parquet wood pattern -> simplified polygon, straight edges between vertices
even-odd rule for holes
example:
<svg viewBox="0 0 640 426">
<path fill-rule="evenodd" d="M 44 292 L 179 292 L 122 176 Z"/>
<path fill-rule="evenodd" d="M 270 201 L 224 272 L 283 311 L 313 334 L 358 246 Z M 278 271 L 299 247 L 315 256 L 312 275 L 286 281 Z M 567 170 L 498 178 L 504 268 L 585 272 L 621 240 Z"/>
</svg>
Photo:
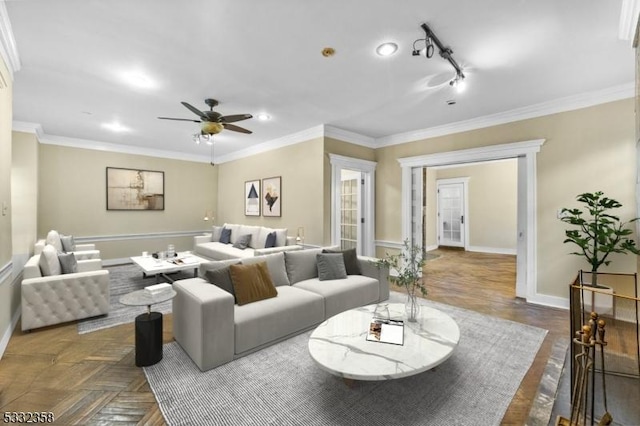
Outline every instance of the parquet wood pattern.
<svg viewBox="0 0 640 426">
<path fill-rule="evenodd" d="M 134 365 L 134 331 L 132 323 L 82 335 L 78 335 L 76 323 L 71 323 L 34 330 L 30 333 L 22 333 L 18 324 L 0 363 L 0 412 L 13 411 L 51 411 L 55 413 L 56 424 L 107 425 L 165 425 L 164 420 L 142 370 Z M 550 330 L 530 370 L 522 383 L 503 420 L 504 425 L 521 425 L 525 423 L 554 339 L 567 336 L 568 315 L 566 311 L 529 305 L 514 297 L 515 275 L 515 257 L 441 249 L 430 253 L 439 254 L 439 258 L 428 262 L 425 268 L 428 298 L 495 316 L 538 326 Z M 163 341 L 167 343 L 173 341 L 171 315 L 165 315 Z"/>
</svg>

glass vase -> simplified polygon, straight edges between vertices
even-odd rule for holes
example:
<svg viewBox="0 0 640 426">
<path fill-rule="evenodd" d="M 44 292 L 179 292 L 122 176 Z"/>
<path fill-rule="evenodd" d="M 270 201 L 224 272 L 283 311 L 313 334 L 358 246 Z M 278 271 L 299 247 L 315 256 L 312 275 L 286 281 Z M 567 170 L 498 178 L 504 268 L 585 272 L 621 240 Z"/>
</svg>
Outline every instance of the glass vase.
<svg viewBox="0 0 640 426">
<path fill-rule="evenodd" d="M 420 305 L 418 301 L 418 297 L 415 292 L 409 291 L 407 295 L 407 299 L 405 303 L 405 311 L 408 322 L 416 322 L 419 316 L 420 312 Z"/>
</svg>

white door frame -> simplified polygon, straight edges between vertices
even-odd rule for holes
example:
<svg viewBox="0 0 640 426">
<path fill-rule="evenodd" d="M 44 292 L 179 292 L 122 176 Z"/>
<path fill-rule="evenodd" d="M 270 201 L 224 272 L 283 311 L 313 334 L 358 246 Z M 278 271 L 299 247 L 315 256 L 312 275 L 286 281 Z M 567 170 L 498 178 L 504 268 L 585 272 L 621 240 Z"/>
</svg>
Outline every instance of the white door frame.
<svg viewBox="0 0 640 426">
<path fill-rule="evenodd" d="M 539 139 L 527 141 L 485 146 L 484 147 L 402 158 L 397 159 L 402 169 L 402 200 L 401 207 L 402 229 L 402 241 L 411 237 L 411 186 L 412 168 L 419 167 L 428 167 L 512 158 L 518 158 L 518 172 L 519 180 L 524 180 L 518 184 L 518 226 L 517 267 L 516 296 L 534 300 L 537 294 L 537 262 L 536 258 L 537 240 L 537 223 L 536 219 L 537 205 L 536 182 L 537 178 L 536 167 L 536 156 L 546 139 Z M 526 271 L 522 277 L 522 271 Z"/>
<path fill-rule="evenodd" d="M 341 173 L 342 169 L 355 170 L 363 173 L 364 178 L 364 189 L 361 195 L 362 204 L 365 221 L 362 236 L 362 255 L 367 256 L 375 256 L 375 171 L 377 164 L 376 162 L 328 153 L 332 169 L 331 188 L 331 244 L 336 245 L 340 244 L 340 227 L 338 226 L 340 214 L 340 197 Z"/>
<path fill-rule="evenodd" d="M 463 214 L 464 218 L 463 227 L 464 237 L 463 246 L 465 250 L 468 250 L 469 244 L 469 210 L 468 189 L 469 177 L 461 177 L 459 178 L 436 179 L 436 189 L 437 193 L 436 200 L 436 205 L 438 229 L 437 243 L 439 247 L 441 241 L 440 234 L 441 229 L 439 197 L 439 185 L 444 184 L 463 184 L 463 197 L 464 209 Z"/>
</svg>

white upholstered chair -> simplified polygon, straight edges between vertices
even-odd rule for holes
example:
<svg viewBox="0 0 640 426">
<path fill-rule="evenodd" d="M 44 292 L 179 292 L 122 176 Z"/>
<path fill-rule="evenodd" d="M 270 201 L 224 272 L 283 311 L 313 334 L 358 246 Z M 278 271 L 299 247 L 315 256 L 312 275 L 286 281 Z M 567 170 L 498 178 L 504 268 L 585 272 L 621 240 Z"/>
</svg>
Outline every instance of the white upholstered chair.
<svg viewBox="0 0 640 426">
<path fill-rule="evenodd" d="M 41 327 L 105 314 L 109 312 L 110 291 L 109 286 L 109 272 L 102 269 L 102 263 L 100 259 L 77 260 L 77 272 L 73 273 L 43 276 L 39 264 L 41 254 L 36 254 L 29 259 L 24 268 L 24 275 L 21 287 L 22 330 L 29 330 Z"/>
<path fill-rule="evenodd" d="M 42 239 L 37 241 L 34 246 L 34 254 L 39 255 L 47 243 L 53 246 L 59 251 L 69 251 L 73 252 L 77 260 L 96 259 L 100 259 L 101 257 L 100 251 L 96 249 L 95 244 L 74 244 L 73 250 L 64 250 L 63 243 L 64 236 L 61 236 L 58 231 L 52 230 L 47 234 L 46 239 Z"/>
</svg>

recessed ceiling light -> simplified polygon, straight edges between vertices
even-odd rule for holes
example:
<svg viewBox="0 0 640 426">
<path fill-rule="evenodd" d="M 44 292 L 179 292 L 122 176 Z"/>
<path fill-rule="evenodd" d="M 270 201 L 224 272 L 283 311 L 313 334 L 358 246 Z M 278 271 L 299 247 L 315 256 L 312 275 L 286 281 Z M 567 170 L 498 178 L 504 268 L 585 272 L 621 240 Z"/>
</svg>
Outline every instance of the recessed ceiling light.
<svg viewBox="0 0 640 426">
<path fill-rule="evenodd" d="M 269 114 L 265 113 L 258 113 L 256 116 L 257 119 L 261 121 L 267 121 L 271 119 L 271 117 Z"/>
<path fill-rule="evenodd" d="M 103 128 L 109 130 L 113 132 L 120 133 L 127 132 L 131 131 L 131 129 L 125 126 L 124 126 L 117 122 L 113 122 L 111 123 L 102 123 L 101 126 Z"/>
<path fill-rule="evenodd" d="M 153 89 L 157 87 L 157 84 L 149 76 L 142 72 L 138 70 L 134 70 L 130 71 L 124 71 L 120 73 L 120 76 L 123 81 L 131 86 L 136 88 L 147 89 Z"/>
<path fill-rule="evenodd" d="M 380 45 L 376 48 L 376 53 L 381 56 L 388 56 L 392 55 L 397 51 L 398 47 L 397 43 L 387 42 Z"/>
</svg>

